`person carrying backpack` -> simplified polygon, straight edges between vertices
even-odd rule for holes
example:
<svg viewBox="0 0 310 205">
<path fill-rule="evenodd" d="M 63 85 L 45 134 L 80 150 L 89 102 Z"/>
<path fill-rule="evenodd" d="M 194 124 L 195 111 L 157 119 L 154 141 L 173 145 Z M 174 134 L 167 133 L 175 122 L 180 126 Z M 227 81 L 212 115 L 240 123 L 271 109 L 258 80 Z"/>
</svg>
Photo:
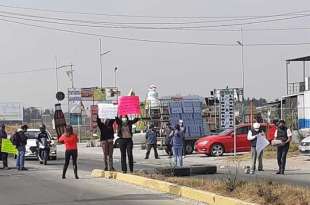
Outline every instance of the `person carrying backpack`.
<svg viewBox="0 0 310 205">
<path fill-rule="evenodd" d="M 147 146 L 147 150 L 145 159 L 148 159 L 150 154 L 151 149 L 153 148 L 154 150 L 155 159 L 159 159 L 158 153 L 157 150 L 157 133 L 155 129 L 154 125 L 150 125 L 149 129 L 146 133 Z"/>
<path fill-rule="evenodd" d="M 171 133 L 172 138 L 171 143 L 174 157 L 175 161 L 176 167 L 182 167 L 183 165 L 183 143 L 184 141 L 182 132 L 180 124 L 178 124 L 175 126 L 175 130 Z"/>
<path fill-rule="evenodd" d="M 28 169 L 24 167 L 25 158 L 26 146 L 27 142 L 27 138 L 25 134 L 26 130 L 27 131 L 26 127 L 23 127 L 24 129 L 19 128 L 12 138 L 12 142 L 16 147 L 18 152 L 16 160 L 16 166 L 17 170 L 21 171 L 25 171 L 28 170 Z"/>
</svg>

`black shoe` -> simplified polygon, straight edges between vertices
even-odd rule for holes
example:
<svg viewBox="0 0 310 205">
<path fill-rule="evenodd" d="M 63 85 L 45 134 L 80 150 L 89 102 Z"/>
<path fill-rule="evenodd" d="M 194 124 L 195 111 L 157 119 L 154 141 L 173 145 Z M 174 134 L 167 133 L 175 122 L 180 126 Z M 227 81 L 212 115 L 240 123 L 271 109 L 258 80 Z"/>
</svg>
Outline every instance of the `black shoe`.
<svg viewBox="0 0 310 205">
<path fill-rule="evenodd" d="M 278 175 L 282 173 L 279 171 L 275 173 Z"/>
<path fill-rule="evenodd" d="M 66 177 L 64 176 L 62 176 L 62 179 L 66 179 Z"/>
<path fill-rule="evenodd" d="M 158 157 L 154 158 L 157 159 L 161 159 Z"/>
<path fill-rule="evenodd" d="M 123 174 L 127 174 L 127 171 L 122 171 Z"/>
<path fill-rule="evenodd" d="M 147 160 L 149 158 L 147 157 L 143 158 Z"/>
<path fill-rule="evenodd" d="M 104 170 L 104 171 L 108 171 L 108 170 L 107 166 Z"/>
<path fill-rule="evenodd" d="M 25 171 L 28 171 L 28 169 L 24 167 L 19 170 Z"/>
<path fill-rule="evenodd" d="M 40 161 L 40 164 L 43 164 L 43 161 Z"/>
<path fill-rule="evenodd" d="M 76 175 L 75 174 L 75 179 L 79 179 L 80 178 Z"/>
<path fill-rule="evenodd" d="M 265 170 L 263 169 L 258 169 L 258 171 L 262 172 L 263 171 Z"/>
</svg>

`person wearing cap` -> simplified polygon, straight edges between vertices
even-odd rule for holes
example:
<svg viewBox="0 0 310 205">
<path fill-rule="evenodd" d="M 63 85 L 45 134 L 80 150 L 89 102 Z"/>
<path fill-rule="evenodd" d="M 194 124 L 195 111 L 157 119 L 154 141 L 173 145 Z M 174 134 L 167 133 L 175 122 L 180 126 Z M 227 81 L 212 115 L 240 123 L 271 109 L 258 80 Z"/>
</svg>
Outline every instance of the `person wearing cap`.
<svg viewBox="0 0 310 205">
<path fill-rule="evenodd" d="M 78 146 L 77 144 L 79 140 L 77 135 L 73 132 L 73 127 L 70 125 L 68 125 L 67 124 L 65 133 L 58 139 L 59 142 L 65 145 L 65 163 L 63 169 L 62 179 L 65 179 L 66 177 L 66 172 L 69 165 L 70 159 L 72 156 L 72 160 L 75 178 L 78 179 L 79 179 L 78 174 L 77 164 L 78 150 Z"/>
<path fill-rule="evenodd" d="M 150 125 L 150 126 L 147 132 L 146 133 L 147 146 L 147 150 L 146 154 L 145 159 L 148 159 L 150 154 L 151 149 L 153 148 L 154 150 L 155 159 L 159 159 L 159 156 L 157 150 L 157 133 L 155 129 L 154 125 Z"/>
<path fill-rule="evenodd" d="M 3 169 L 9 169 L 8 166 L 8 154 L 3 152 L 0 152 L 0 157 L 2 158 L 3 164 Z M 1 150 L 2 139 L 7 139 L 7 134 L 5 130 L 5 126 L 3 123 L 0 128 L 0 148 Z"/>
<path fill-rule="evenodd" d="M 251 129 L 252 130 L 249 130 L 247 138 L 250 142 L 251 146 L 251 154 L 252 158 L 251 165 L 251 169 L 250 173 L 253 174 L 255 173 L 256 167 L 256 163 L 258 157 L 258 171 L 263 171 L 263 151 L 260 152 L 258 156 L 258 154 L 256 149 L 257 141 L 257 137 L 260 135 L 265 135 L 262 129 L 261 128 L 260 124 L 256 122 L 257 123 L 254 123 Z"/>
<path fill-rule="evenodd" d="M 292 139 L 292 133 L 290 129 L 288 128 L 287 127 L 284 120 L 280 120 L 278 124 L 277 130 L 276 130 L 274 135 L 275 139 L 276 140 L 280 140 L 281 142 L 281 144 L 277 146 L 277 160 L 279 169 L 277 173 L 275 174 L 279 174 L 284 175 L 284 170 L 285 172 L 287 154 L 289 150 L 290 143 Z"/>
</svg>

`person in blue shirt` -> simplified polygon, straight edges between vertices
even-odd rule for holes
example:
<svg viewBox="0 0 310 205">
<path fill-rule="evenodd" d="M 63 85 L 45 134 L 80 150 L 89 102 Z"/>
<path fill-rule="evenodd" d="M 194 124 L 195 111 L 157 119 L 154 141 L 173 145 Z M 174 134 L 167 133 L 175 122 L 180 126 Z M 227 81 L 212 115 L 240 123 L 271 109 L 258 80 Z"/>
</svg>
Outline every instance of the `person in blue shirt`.
<svg viewBox="0 0 310 205">
<path fill-rule="evenodd" d="M 157 150 L 157 135 L 158 135 L 155 129 L 154 125 L 150 125 L 150 126 L 147 132 L 146 133 L 147 146 L 147 150 L 145 159 L 148 159 L 150 154 L 151 149 L 153 148 L 154 150 L 155 159 L 159 159 L 159 158 Z"/>
<path fill-rule="evenodd" d="M 180 124 L 177 124 L 175 127 L 174 131 L 171 133 L 172 139 L 171 141 L 173 153 L 175 160 L 176 167 L 182 167 L 183 165 L 183 151 L 184 135 L 182 130 Z"/>
</svg>

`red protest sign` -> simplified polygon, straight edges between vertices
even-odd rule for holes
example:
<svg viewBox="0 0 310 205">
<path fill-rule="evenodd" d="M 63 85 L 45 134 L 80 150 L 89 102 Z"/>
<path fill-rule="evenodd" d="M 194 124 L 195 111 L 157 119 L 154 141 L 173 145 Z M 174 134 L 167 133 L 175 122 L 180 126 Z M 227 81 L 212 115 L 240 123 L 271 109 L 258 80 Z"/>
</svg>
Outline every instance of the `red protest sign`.
<svg viewBox="0 0 310 205">
<path fill-rule="evenodd" d="M 138 96 L 121 96 L 120 98 L 119 96 L 118 114 L 119 116 L 132 115 L 139 115 L 141 114 L 140 105 L 140 101 Z"/>
</svg>

